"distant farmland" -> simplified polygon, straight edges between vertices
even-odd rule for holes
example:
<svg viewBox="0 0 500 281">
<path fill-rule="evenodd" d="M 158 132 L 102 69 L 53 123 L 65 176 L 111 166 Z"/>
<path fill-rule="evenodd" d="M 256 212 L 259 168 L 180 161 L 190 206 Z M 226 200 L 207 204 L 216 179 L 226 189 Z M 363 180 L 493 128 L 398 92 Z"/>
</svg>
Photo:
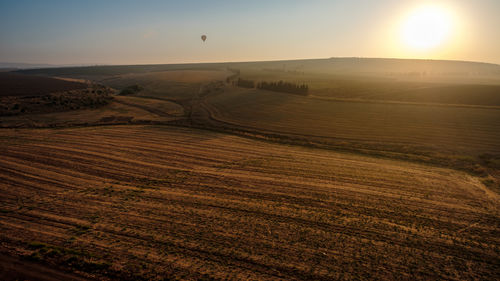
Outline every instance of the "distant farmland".
<svg viewBox="0 0 500 281">
<path fill-rule="evenodd" d="M 473 105 L 500 107 L 500 82 L 490 81 L 480 82 L 465 78 L 461 81 L 429 81 L 423 77 L 419 79 L 411 79 L 403 77 L 383 76 L 357 75 L 346 73 L 338 73 L 334 74 L 278 71 L 249 69 L 243 69 L 240 74 L 243 78 L 256 81 L 276 81 L 281 80 L 307 84 L 310 90 L 309 95 L 314 98 L 335 100 L 352 101 L 405 102 L 409 103 L 426 104 Z"/>
<path fill-rule="evenodd" d="M 0 234 L 3 252 L 23 256 L 27 259 L 74 270 L 78 276 L 98 278 L 109 277 L 123 279 L 248 279 L 290 280 L 375 279 L 415 280 L 444 279 L 494 279 L 498 278 L 500 244 L 498 195 L 489 191 L 475 178 L 461 172 L 404 162 L 269 143 L 204 131 L 170 127 L 116 126 L 78 129 L 3 131 L 0 140 L 0 190 L 3 194 L 0 201 Z"/>
<path fill-rule="evenodd" d="M 465 170 L 481 175 L 491 174 L 500 179 L 498 172 L 500 165 L 500 121 L 500 85 L 494 83 L 498 66 L 460 62 L 442 62 L 438 61 L 418 62 L 415 67 L 422 73 L 433 69 L 433 75 L 427 74 L 419 78 L 380 72 L 375 70 L 385 65 L 393 69 L 401 63 L 409 74 L 415 62 L 394 60 L 358 60 L 332 59 L 328 60 L 185 65 L 121 66 L 52 69 L 24 71 L 28 73 L 57 75 L 89 79 L 119 90 L 135 85 L 141 90 L 128 99 L 148 104 L 149 112 L 162 112 L 152 108 L 166 102 L 182 106 L 185 120 L 178 125 L 194 124 L 198 127 L 273 140 L 287 139 L 283 142 L 356 152 L 392 158 L 412 160 Z M 256 81 L 286 81 L 309 85 L 309 94 L 304 97 L 274 92 L 236 88 L 229 82 L 222 88 L 207 90 L 207 86 L 216 81 L 222 81 L 235 76 Z M 456 67 L 476 73 L 452 81 L 447 78 L 456 76 L 444 74 Z M 341 69 L 350 65 L 352 70 L 342 73 Z M 494 171 L 484 171 L 486 165 Z M 499 179 L 493 186 L 500 186 Z"/>
<path fill-rule="evenodd" d="M 213 107 L 212 112 L 216 119 L 237 125 L 271 131 L 312 137 L 327 138 L 340 142 L 363 142 L 367 144 L 380 144 L 380 148 L 400 145 L 409 146 L 408 150 L 416 152 L 420 149 L 435 150 L 452 153 L 463 153 L 469 155 L 476 155 L 487 152 L 500 153 L 500 110 L 494 109 L 452 107 L 362 102 L 347 102 L 315 99 L 271 92 L 252 90 L 241 90 L 237 92 L 228 92 L 208 98 L 208 104 Z"/>
<path fill-rule="evenodd" d="M 33 76 L 7 72 L 0 72 L 0 96 L 32 96 L 45 95 L 50 93 L 68 91 L 73 90 L 84 89 L 88 87 L 88 85 L 84 83 L 63 80 L 46 77 Z"/>
</svg>

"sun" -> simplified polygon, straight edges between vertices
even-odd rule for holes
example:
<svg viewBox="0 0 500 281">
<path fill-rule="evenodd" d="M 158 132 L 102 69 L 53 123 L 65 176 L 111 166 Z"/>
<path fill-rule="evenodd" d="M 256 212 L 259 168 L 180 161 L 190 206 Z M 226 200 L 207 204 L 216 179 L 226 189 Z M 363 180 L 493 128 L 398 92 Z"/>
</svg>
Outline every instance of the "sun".
<svg viewBox="0 0 500 281">
<path fill-rule="evenodd" d="M 402 27 L 401 34 L 401 38 L 405 45 L 413 49 L 420 50 L 428 50 L 433 49 L 443 44 L 447 40 L 450 35 L 452 27 L 452 20 L 449 12 L 444 8 L 437 6 L 423 6 L 413 11 L 406 19 Z"/>
</svg>

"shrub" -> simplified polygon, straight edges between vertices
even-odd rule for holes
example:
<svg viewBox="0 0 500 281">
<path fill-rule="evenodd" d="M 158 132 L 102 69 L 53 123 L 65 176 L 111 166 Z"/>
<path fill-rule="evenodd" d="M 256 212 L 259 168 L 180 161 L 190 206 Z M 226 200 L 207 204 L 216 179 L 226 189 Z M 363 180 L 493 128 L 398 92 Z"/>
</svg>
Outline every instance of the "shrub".
<svg viewBox="0 0 500 281">
<path fill-rule="evenodd" d="M 136 94 L 143 90 L 143 88 L 141 86 L 137 85 L 131 85 L 122 90 L 122 91 L 118 94 L 123 96 L 127 95 L 131 95 Z"/>
</svg>

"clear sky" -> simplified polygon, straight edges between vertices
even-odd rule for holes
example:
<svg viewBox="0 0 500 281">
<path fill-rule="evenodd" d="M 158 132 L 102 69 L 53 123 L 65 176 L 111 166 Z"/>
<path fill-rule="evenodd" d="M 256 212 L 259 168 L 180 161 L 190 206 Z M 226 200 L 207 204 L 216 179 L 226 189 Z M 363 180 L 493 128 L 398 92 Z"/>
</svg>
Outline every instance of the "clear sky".
<svg viewBox="0 0 500 281">
<path fill-rule="evenodd" d="M 444 1 L 390 0 L 302 0 L 212 0 L 147 1 L 111 0 L 41 0 L 37 1 L 21 0 L 6 1 L 0 0 L 0 62 L 13 62 L 63 64 L 135 64 L 267 60 L 338 57 L 387 57 L 467 60 L 500 63 L 500 0 L 452 0 Z M 446 15 L 449 26 L 437 45 L 429 49 L 419 49 L 404 43 L 406 32 L 415 37 L 414 27 L 403 28 L 416 10 L 423 5 L 437 4 Z M 203 43 L 199 37 L 205 33 L 209 38 Z M 419 15 L 416 22 L 417 30 L 422 24 Z"/>
</svg>

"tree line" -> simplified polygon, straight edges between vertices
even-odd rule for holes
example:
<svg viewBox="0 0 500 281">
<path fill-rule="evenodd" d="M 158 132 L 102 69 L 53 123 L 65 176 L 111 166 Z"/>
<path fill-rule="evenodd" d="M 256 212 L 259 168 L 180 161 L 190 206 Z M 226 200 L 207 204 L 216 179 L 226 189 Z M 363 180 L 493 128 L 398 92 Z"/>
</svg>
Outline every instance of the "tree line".
<svg viewBox="0 0 500 281">
<path fill-rule="evenodd" d="M 277 82 L 261 82 L 257 84 L 257 88 L 259 89 L 263 89 L 272 91 L 288 93 L 302 95 L 307 95 L 308 93 L 308 85 L 306 84 L 297 84 L 289 82 L 279 81 Z"/>
<path fill-rule="evenodd" d="M 255 88 L 255 84 L 253 80 L 245 80 L 247 79 L 238 78 L 237 82 L 237 86 L 239 87 L 246 88 Z"/>
<path fill-rule="evenodd" d="M 299 84 L 287 82 L 281 80 L 277 82 L 264 82 L 256 83 L 252 80 L 243 79 L 239 77 L 235 84 L 239 87 L 246 88 L 254 88 L 272 91 L 279 92 L 295 94 L 300 95 L 307 95 L 309 89 L 307 84 Z"/>
</svg>

